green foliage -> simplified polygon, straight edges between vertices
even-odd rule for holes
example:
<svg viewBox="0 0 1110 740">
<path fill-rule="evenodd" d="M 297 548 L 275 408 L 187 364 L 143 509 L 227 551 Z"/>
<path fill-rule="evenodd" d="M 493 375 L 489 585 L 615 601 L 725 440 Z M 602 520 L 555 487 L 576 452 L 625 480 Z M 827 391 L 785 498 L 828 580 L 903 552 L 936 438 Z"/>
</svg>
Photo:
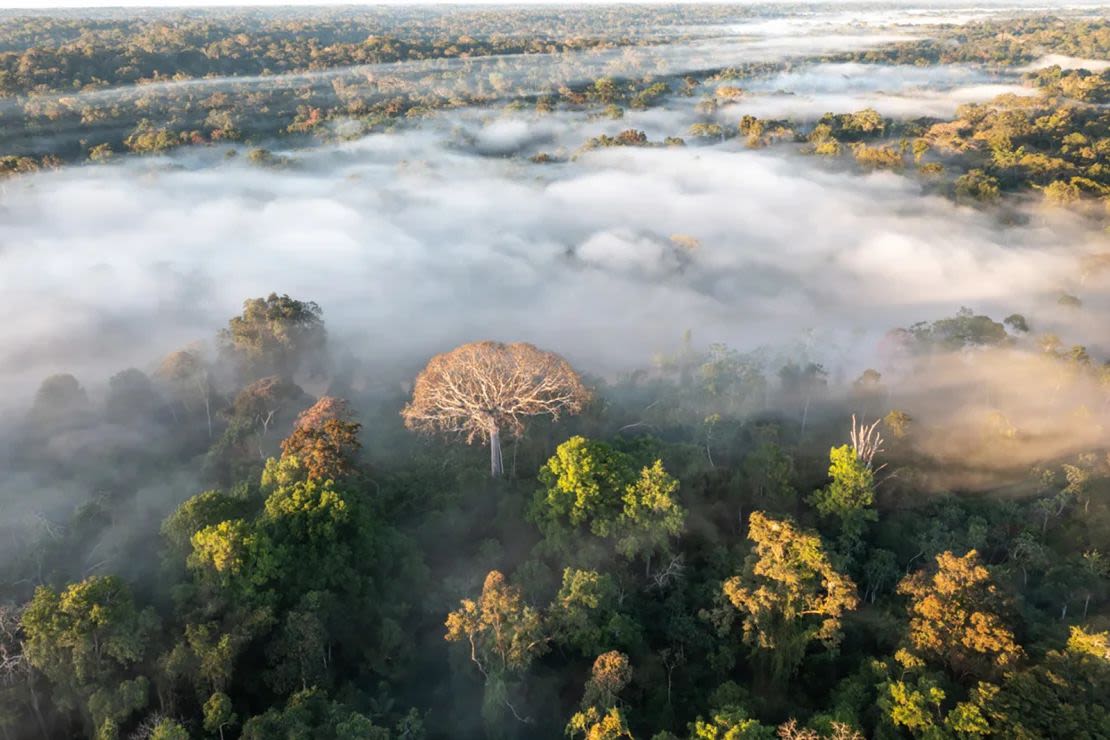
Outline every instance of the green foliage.
<svg viewBox="0 0 1110 740">
<path fill-rule="evenodd" d="M 847 553 L 853 551 L 860 541 L 867 523 L 876 521 L 877 515 L 873 508 L 874 496 L 874 474 L 870 466 L 859 458 L 853 448 L 847 444 L 831 449 L 829 455 L 830 464 L 828 474 L 833 480 L 826 488 L 815 491 L 808 500 L 822 517 L 835 517 L 839 523 L 839 541 Z"/>
<path fill-rule="evenodd" d="M 292 695 L 283 708 L 272 708 L 263 714 L 251 718 L 244 724 L 241 736 L 244 740 L 267 740 L 278 737 L 294 740 L 308 740 L 312 738 L 333 738 L 337 740 L 389 740 L 390 734 L 388 730 L 377 726 L 366 716 L 328 698 L 324 693 L 316 689 L 308 689 Z"/>
<path fill-rule="evenodd" d="M 230 697 L 222 692 L 214 692 L 204 704 L 203 709 L 203 721 L 204 729 L 210 733 L 218 733 L 222 739 L 224 727 L 234 726 L 237 722 L 237 716 L 233 709 Z"/>
<path fill-rule="evenodd" d="M 161 531 L 174 558 L 179 559 L 188 554 L 194 535 L 203 529 L 218 525 L 223 522 L 236 519 L 248 513 L 248 505 L 243 499 L 214 490 L 210 490 L 196 495 L 186 500 L 168 517 L 162 522 Z"/>
<path fill-rule="evenodd" d="M 684 528 L 685 512 L 678 504 L 676 497 L 680 484 L 664 470 L 661 461 L 657 460 L 649 467 L 643 468 L 639 478 L 626 487 L 623 497 L 623 511 L 618 519 L 616 531 L 617 538 L 616 545 L 617 552 L 629 559 L 639 556 L 668 551 L 674 538 L 678 537 Z"/>
<path fill-rule="evenodd" d="M 546 487 L 540 500 L 544 516 L 564 520 L 572 526 L 585 526 L 596 536 L 609 537 L 621 512 L 623 490 L 632 483 L 634 473 L 630 457 L 617 451 L 607 444 L 576 436 L 559 445 L 554 455 L 540 471 L 538 478 Z"/>
<path fill-rule="evenodd" d="M 151 730 L 149 736 L 149 740 L 189 740 L 190 737 L 188 731 L 178 722 L 172 719 L 167 718 L 159 721 Z"/>
<path fill-rule="evenodd" d="M 621 710 L 615 707 L 602 711 L 595 707 L 589 707 L 583 711 L 575 713 L 566 727 L 565 736 L 572 738 L 583 738 L 587 740 L 618 740 L 622 738 L 633 738 Z"/>
<path fill-rule="evenodd" d="M 145 677 L 128 678 L 143 659 L 158 622 L 153 610 L 139 610 L 135 605 L 129 588 L 118 578 L 111 576 L 94 576 L 69 586 L 60 593 L 44 586 L 38 587 L 22 615 L 21 624 L 25 639 L 24 648 L 26 659 L 56 686 L 61 705 L 80 709 L 86 713 L 95 728 L 122 720 L 146 705 L 148 682 Z"/>
<path fill-rule="evenodd" d="M 1065 649 L 1048 651 L 1043 663 L 1017 671 L 997 686 L 980 685 L 978 700 L 995 736 L 1022 738 L 1042 737 L 1055 734 L 1078 738 L 1094 738 L 1106 736 L 1110 731 L 1110 646 L 1107 633 L 1090 633 L 1080 627 L 1073 627 Z"/>
<path fill-rule="evenodd" d="M 323 358 L 321 354 L 326 342 L 326 332 L 321 318 L 322 312 L 317 303 L 294 300 L 287 295 L 272 293 L 268 297 L 246 300 L 241 315 L 232 318 L 219 336 L 222 349 L 233 357 L 239 364 L 244 377 L 257 378 L 275 374 L 283 378 L 292 378 L 302 367 L 319 368 Z"/>
<path fill-rule="evenodd" d="M 922 350 L 939 350 L 952 351 L 975 347 L 1006 346 L 1011 340 L 1003 325 L 984 315 L 976 315 L 970 308 L 962 307 L 954 317 L 938 320 L 931 323 L 919 323 L 910 327 L 908 333 Z"/>
<path fill-rule="evenodd" d="M 793 458 L 773 440 L 764 438 L 743 461 L 741 469 L 744 478 L 750 488 L 753 500 L 760 509 L 771 511 L 786 512 L 793 509 L 796 499 L 796 492 L 793 485 L 795 471 Z"/>
<path fill-rule="evenodd" d="M 604 443 L 576 436 L 561 444 L 537 476 L 547 488 L 536 493 L 531 514 L 543 529 L 557 537 L 583 529 L 597 537 L 611 540 L 617 552 L 628 559 L 669 551 L 672 542 L 683 530 L 685 513 L 677 501 L 678 481 L 667 473 L 659 460 L 641 470 L 637 476 L 630 456 Z"/>
<path fill-rule="evenodd" d="M 778 737 L 773 727 L 769 727 L 748 716 L 745 710 L 739 707 L 730 706 L 713 713 L 708 720 L 699 719 L 690 726 L 690 740 L 773 740 Z"/>
<path fill-rule="evenodd" d="M 723 591 L 728 600 L 743 616 L 743 636 L 755 656 L 764 659 L 769 666 L 772 679 L 781 685 L 799 669 L 810 643 L 820 642 L 828 649 L 835 649 L 842 638 L 841 616 L 855 608 L 858 602 L 855 584 L 832 566 L 819 535 L 797 528 L 790 519 L 775 519 L 757 511 L 750 516 L 748 537 L 755 545 L 745 564 L 743 574 L 731 577 L 723 583 Z"/>
<path fill-rule="evenodd" d="M 619 597 L 618 586 L 612 576 L 594 571 L 588 571 L 566 568 L 563 574 L 562 586 L 548 610 L 548 616 L 557 642 L 575 649 L 585 656 L 596 655 L 608 649 L 638 647 L 642 638 L 640 625 L 621 612 L 618 601 Z"/>
</svg>

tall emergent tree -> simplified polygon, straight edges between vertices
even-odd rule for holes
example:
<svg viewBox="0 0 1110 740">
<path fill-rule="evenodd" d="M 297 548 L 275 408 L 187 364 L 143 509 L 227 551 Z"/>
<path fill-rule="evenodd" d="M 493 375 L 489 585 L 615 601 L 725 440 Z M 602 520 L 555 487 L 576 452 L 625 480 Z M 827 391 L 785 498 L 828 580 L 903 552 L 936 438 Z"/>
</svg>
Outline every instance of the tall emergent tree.
<svg viewBox="0 0 1110 740">
<path fill-rule="evenodd" d="M 504 431 L 515 437 L 523 433 L 526 417 L 548 415 L 557 420 L 563 414 L 574 414 L 581 410 L 590 395 L 578 374 L 565 359 L 554 353 L 543 351 L 528 343 L 503 344 L 490 340 L 466 344 L 433 357 L 415 381 L 412 400 L 402 411 L 406 426 L 417 431 L 464 435 L 468 444 L 478 441 L 490 443 L 491 475 L 496 478 L 502 474 L 501 436 Z"/>
<path fill-rule="evenodd" d="M 326 333 L 320 308 L 316 303 L 299 301 L 288 296 L 271 293 L 268 297 L 245 300 L 242 314 L 229 320 L 228 327 L 220 331 L 219 340 L 222 351 L 234 358 L 244 376 L 250 380 L 274 374 L 288 381 L 305 365 L 319 364 L 326 341 Z"/>
</svg>

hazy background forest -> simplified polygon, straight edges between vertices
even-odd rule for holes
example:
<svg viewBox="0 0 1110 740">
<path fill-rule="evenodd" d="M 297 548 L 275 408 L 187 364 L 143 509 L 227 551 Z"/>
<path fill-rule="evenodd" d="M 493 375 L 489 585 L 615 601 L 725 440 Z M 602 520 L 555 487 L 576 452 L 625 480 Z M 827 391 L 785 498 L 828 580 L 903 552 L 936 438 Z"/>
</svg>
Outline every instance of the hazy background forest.
<svg viewBox="0 0 1110 740">
<path fill-rule="evenodd" d="M 0 724 L 4 738 L 702 738 L 1110 738 L 1110 19 L 1100 2 L 903 2 L 0 11 L 0 287 L 12 311 L 0 333 Z"/>
</svg>

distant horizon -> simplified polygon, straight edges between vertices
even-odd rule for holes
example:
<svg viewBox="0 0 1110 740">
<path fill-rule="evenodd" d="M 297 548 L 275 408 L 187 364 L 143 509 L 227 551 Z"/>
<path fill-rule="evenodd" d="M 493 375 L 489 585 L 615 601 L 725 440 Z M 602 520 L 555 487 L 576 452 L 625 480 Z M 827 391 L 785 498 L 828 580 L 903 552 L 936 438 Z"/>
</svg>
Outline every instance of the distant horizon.
<svg viewBox="0 0 1110 740">
<path fill-rule="evenodd" d="M 346 7 L 350 8 L 384 6 L 402 7 L 437 6 L 493 6 L 516 7 L 524 6 L 621 5 L 695 5 L 704 4 L 727 5 L 792 5 L 797 4 L 834 5 L 888 4 L 893 6 L 914 4 L 939 7 L 971 4 L 985 8 L 1063 9 L 1082 7 L 1110 7 L 1110 3 L 1103 0 L 1069 0 L 1059 3 L 1048 0 L 929 0 L 573 0 L 519 0 L 512 2 L 505 0 L 379 0 L 330 2 L 326 0 L 206 0 L 186 3 L 175 0 L 77 0 L 71 2 L 45 2 L 41 0 L 0 0 L 0 11 L 24 10 L 35 11 L 95 9 L 99 10 L 128 9 L 188 10 L 197 9 Z"/>
</svg>

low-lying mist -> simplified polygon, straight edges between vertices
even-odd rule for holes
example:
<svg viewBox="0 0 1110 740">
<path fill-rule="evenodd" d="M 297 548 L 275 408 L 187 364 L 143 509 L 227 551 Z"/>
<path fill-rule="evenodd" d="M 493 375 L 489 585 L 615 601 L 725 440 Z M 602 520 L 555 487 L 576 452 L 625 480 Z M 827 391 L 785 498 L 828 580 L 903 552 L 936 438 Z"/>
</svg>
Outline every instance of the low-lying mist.
<svg viewBox="0 0 1110 740">
<path fill-rule="evenodd" d="M 6 184 L 1 258 L 9 300 L 34 309 L 0 328 L 6 350 L 0 378 L 15 403 L 51 372 L 70 371 L 91 381 L 126 366 L 143 366 L 184 343 L 210 336 L 249 297 L 277 290 L 321 303 L 331 331 L 356 353 L 374 361 L 414 360 L 454 342 L 486 337 L 534 341 L 602 370 L 623 369 L 641 362 L 690 328 L 702 338 L 743 347 L 791 342 L 807 330 L 836 334 L 851 359 L 885 330 L 971 306 L 981 311 L 1038 313 L 1078 280 L 1080 257 L 1098 248 L 1102 236 L 1057 213 L 1035 212 L 1031 223 L 1007 228 L 989 215 L 922 193 L 916 183 L 892 174 L 837 173 L 781 153 L 745 151 L 731 144 L 708 148 L 591 152 L 570 163 L 542 166 L 467 152 L 447 130 L 432 127 L 293 154 L 288 165 L 275 168 L 235 160 L 206 162 L 191 154 L 53 172 Z M 510 138 L 522 146 L 550 135 L 543 122 L 501 117 L 474 129 L 479 139 Z M 679 246 L 671 236 L 692 235 L 699 246 Z"/>
</svg>

